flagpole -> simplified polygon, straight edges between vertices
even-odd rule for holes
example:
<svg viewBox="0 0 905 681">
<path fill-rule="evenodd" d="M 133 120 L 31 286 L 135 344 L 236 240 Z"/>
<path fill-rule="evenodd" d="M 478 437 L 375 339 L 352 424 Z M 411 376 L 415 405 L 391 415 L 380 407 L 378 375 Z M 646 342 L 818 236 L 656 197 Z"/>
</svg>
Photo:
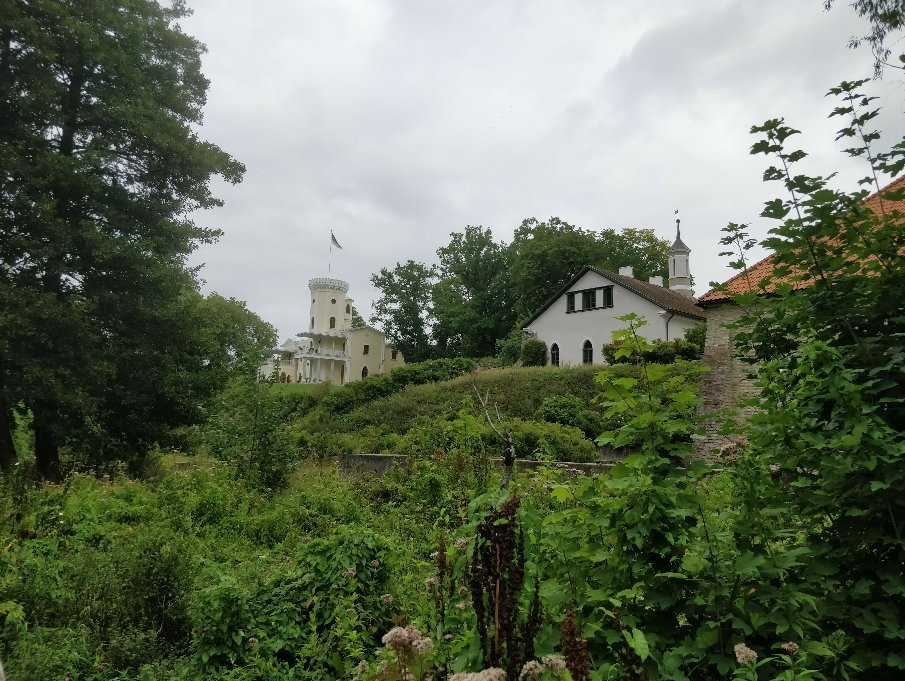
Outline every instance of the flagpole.
<svg viewBox="0 0 905 681">
<path fill-rule="evenodd" d="M 331 274 L 332 268 L 332 244 L 333 240 L 332 233 L 331 231 L 331 237 L 329 249 L 328 264 L 328 275 Z"/>
</svg>

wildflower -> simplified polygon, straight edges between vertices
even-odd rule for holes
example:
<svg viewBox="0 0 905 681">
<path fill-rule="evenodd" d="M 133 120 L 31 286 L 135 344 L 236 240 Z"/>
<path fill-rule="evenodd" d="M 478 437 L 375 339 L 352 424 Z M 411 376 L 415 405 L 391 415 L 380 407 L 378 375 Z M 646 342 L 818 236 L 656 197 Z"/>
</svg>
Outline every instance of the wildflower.
<svg viewBox="0 0 905 681">
<path fill-rule="evenodd" d="M 109 665 L 105 662 L 101 662 L 98 666 L 98 671 L 102 671 L 106 670 Z"/>
<path fill-rule="evenodd" d="M 255 637 L 253 636 L 248 638 L 248 643 L 253 646 L 258 644 L 259 640 Z"/>
<path fill-rule="evenodd" d="M 380 564 L 380 560 L 378 559 L 373 559 L 371 562 L 371 566 L 376 567 L 378 567 Z"/>
<path fill-rule="evenodd" d="M 350 607 L 346 609 L 345 612 L 348 616 L 353 616 L 355 613 L 355 609 L 351 607 Z"/>
<path fill-rule="evenodd" d="M 459 595 L 464 595 L 468 594 L 469 590 L 467 586 L 461 586 L 458 591 Z"/>
<path fill-rule="evenodd" d="M 781 645 L 780 648 L 786 652 L 790 655 L 794 655 L 800 648 L 800 646 L 794 642 L 788 642 Z"/>
<path fill-rule="evenodd" d="M 430 577 L 425 580 L 425 586 L 429 589 L 434 589 L 438 587 L 440 583 L 439 577 L 435 575 Z"/>
<path fill-rule="evenodd" d="M 394 601 L 394 597 L 390 594 L 383 594 L 380 599 L 383 604 L 388 605 L 392 605 Z"/>
<path fill-rule="evenodd" d="M 413 650 L 416 654 L 423 655 L 432 651 L 433 647 L 433 643 L 431 639 L 427 638 L 420 638 L 412 641 L 411 646 Z"/>
<path fill-rule="evenodd" d="M 541 662 L 546 669 L 552 672 L 560 672 L 566 670 L 566 662 L 562 657 L 555 655 L 549 655 L 542 657 Z"/>
<path fill-rule="evenodd" d="M 452 634 L 447 633 L 447 634 L 444 635 L 444 640 L 448 642 L 449 641 L 451 641 L 453 637 Z"/>
<path fill-rule="evenodd" d="M 357 573 L 357 572 L 354 566 L 347 569 L 342 573 L 345 578 L 347 579 L 351 579 L 355 577 Z"/>
<path fill-rule="evenodd" d="M 437 559 L 439 552 L 435 551 L 430 554 L 430 558 L 432 561 Z"/>
<path fill-rule="evenodd" d="M 462 601 L 458 603 L 454 606 L 460 611 L 464 611 L 468 609 L 469 605 L 469 603 L 465 601 Z"/>
<path fill-rule="evenodd" d="M 524 664 L 519 675 L 519 681 L 536 681 L 545 672 L 545 667 L 539 662 L 535 660 L 531 660 Z"/>
<path fill-rule="evenodd" d="M 756 661 L 758 657 L 757 653 L 748 647 L 743 643 L 739 643 L 734 646 L 735 657 L 740 665 L 744 665 Z"/>
<path fill-rule="evenodd" d="M 467 549 L 469 542 L 468 538 L 460 538 L 455 541 L 455 546 L 458 550 L 463 551 Z"/>
</svg>

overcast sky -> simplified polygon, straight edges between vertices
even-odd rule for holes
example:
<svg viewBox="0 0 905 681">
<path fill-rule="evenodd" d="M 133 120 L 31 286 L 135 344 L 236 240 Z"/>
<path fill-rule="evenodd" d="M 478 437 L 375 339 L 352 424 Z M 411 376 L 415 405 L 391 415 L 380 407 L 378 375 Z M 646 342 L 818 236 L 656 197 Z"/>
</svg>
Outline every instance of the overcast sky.
<svg viewBox="0 0 905 681">
<path fill-rule="evenodd" d="M 333 255 L 332 274 L 350 282 L 350 294 L 367 319 L 375 296 L 370 274 L 410 259 L 433 263 L 435 250 L 468 224 L 490 227 L 498 240 L 508 241 L 523 218 L 556 216 L 584 228 L 652 227 L 663 238 L 674 237 L 674 210 L 679 208 L 698 296 L 732 274 L 717 242 L 727 222 L 750 222 L 754 235 L 763 236 L 772 224 L 757 217 L 764 200 L 780 195 L 780 187 L 761 182 L 765 158 L 748 156 L 751 125 L 779 115 L 803 132 L 797 144 L 811 154 L 804 168 L 812 172 L 839 171 L 838 186 L 851 187 L 866 169 L 842 156 L 834 139 L 839 119 L 826 119 L 833 102 L 822 95 L 839 80 L 870 76 L 873 66 L 868 49 L 850 50 L 846 41 L 866 28 L 842 0 L 828 13 L 817 0 L 259 0 L 189 0 L 196 13 L 182 27 L 208 46 L 203 68 L 211 83 L 202 136 L 222 147 L 248 167 L 243 183 L 216 187 L 226 206 L 197 216 L 199 222 L 224 229 L 223 239 L 196 252 L 206 289 L 247 301 L 250 308 L 277 327 L 282 340 L 306 327 L 309 304 L 307 279 L 326 275 L 330 228 L 344 248 Z M 905 90 L 898 75 L 869 85 L 887 107 L 879 124 L 889 143 L 905 134 Z"/>
</svg>

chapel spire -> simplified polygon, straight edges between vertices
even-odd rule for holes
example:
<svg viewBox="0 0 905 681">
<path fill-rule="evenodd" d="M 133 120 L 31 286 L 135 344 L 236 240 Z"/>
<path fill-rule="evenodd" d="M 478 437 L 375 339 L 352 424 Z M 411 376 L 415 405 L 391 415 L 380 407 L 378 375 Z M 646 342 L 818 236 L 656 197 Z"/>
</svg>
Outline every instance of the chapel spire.
<svg viewBox="0 0 905 681">
<path fill-rule="evenodd" d="M 690 248 L 681 240 L 680 225 L 680 219 L 676 209 L 676 237 L 674 243 L 670 246 L 668 254 L 669 264 L 669 275 L 668 288 L 693 299 L 693 292 L 691 286 L 691 278 L 689 266 L 689 260 Z"/>
</svg>

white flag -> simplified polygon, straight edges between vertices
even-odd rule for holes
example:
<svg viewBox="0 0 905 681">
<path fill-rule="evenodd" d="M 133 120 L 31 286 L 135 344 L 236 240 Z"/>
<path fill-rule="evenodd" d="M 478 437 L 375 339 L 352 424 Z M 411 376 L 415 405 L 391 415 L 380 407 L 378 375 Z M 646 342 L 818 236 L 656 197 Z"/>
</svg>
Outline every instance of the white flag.
<svg viewBox="0 0 905 681">
<path fill-rule="evenodd" d="M 339 249 L 342 249 L 342 247 L 337 240 L 331 229 L 331 244 Z"/>
</svg>

